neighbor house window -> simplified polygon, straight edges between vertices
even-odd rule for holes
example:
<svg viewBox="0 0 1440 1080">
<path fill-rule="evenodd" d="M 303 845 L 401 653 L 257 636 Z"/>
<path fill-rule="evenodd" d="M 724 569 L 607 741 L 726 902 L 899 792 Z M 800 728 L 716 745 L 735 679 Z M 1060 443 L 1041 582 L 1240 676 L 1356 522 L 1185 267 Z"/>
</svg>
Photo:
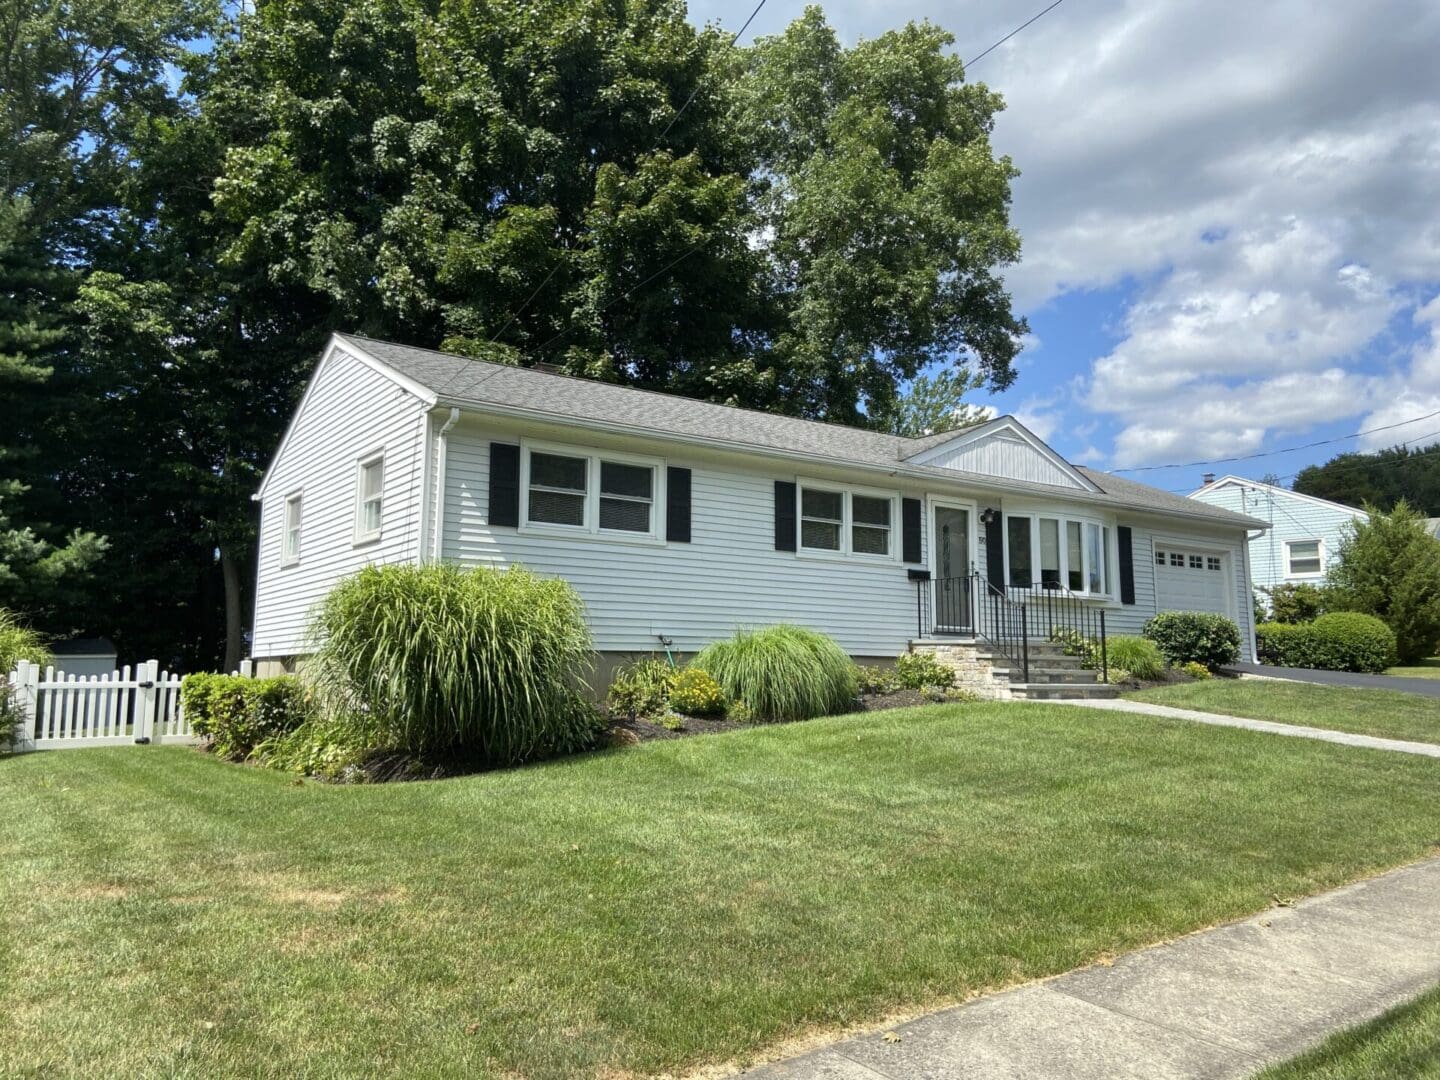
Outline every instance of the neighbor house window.
<svg viewBox="0 0 1440 1080">
<path fill-rule="evenodd" d="M 801 552 L 841 555 L 878 560 L 893 561 L 896 549 L 893 538 L 897 510 L 894 496 L 884 493 L 835 488 L 820 483 L 801 480 L 799 484 L 800 529 L 799 548 Z"/>
<path fill-rule="evenodd" d="M 588 453 L 523 443 L 524 527 L 613 535 L 618 537 L 659 539 L 658 524 L 661 518 L 658 477 L 660 462 L 609 453 Z"/>
<path fill-rule="evenodd" d="M 300 553 L 302 496 L 298 492 L 285 499 L 282 543 L 282 565 L 291 565 L 299 561 Z"/>
<path fill-rule="evenodd" d="M 1286 541 L 1287 573 L 1292 576 L 1310 576 L 1319 575 L 1322 571 L 1321 541 L 1317 540 Z"/>
<path fill-rule="evenodd" d="M 383 454 L 361 461 L 359 466 L 356 532 L 356 541 L 378 540 L 382 532 L 383 515 L 384 461 Z"/>
<path fill-rule="evenodd" d="M 1109 596 L 1113 574 L 1109 526 L 1096 522 L 1057 516 L 1022 514 L 1006 514 L 1005 531 L 1008 582 L 1011 588 L 1062 588 L 1084 595 Z M 1156 559 L 1163 565 L 1166 554 L 1157 551 Z"/>
<path fill-rule="evenodd" d="M 538 452 L 530 454 L 528 498 L 528 521 L 532 523 L 585 527 L 589 464 L 588 458 Z"/>
</svg>

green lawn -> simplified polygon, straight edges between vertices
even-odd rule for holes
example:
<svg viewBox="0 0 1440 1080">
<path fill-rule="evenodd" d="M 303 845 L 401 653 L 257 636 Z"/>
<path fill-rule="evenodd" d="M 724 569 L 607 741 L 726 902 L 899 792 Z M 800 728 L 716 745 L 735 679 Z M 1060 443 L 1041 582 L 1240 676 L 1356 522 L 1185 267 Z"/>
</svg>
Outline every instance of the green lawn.
<svg viewBox="0 0 1440 1080">
<path fill-rule="evenodd" d="M 1440 699 L 1385 689 L 1361 689 L 1269 680 L 1220 678 L 1125 693 L 1127 698 L 1182 708 L 1406 740 L 1440 743 Z"/>
<path fill-rule="evenodd" d="M 1440 1077 L 1440 987 L 1414 1001 L 1398 1008 L 1371 1022 L 1333 1036 L 1311 1052 L 1257 1074 L 1254 1080 L 1435 1080 Z"/>
<path fill-rule="evenodd" d="M 1385 674 L 1396 676 L 1419 678 L 1435 678 L 1440 679 L 1440 656 L 1422 660 L 1412 666 L 1397 666 L 1386 670 Z"/>
<path fill-rule="evenodd" d="M 937 706 L 686 739 L 453 781 L 336 788 L 224 763 L 180 747 L 56 751 L 0 761 L 0 1015 L 5 1017 L 4 1072 L 31 1075 L 333 1076 L 375 1073 L 540 1078 L 651 1074 L 746 1056 L 798 1033 L 860 1022 L 1062 970 L 1267 907 L 1273 897 L 1308 894 L 1430 853 L 1440 835 L 1440 764 L 1429 759 L 1063 706 L 997 703 Z"/>
</svg>

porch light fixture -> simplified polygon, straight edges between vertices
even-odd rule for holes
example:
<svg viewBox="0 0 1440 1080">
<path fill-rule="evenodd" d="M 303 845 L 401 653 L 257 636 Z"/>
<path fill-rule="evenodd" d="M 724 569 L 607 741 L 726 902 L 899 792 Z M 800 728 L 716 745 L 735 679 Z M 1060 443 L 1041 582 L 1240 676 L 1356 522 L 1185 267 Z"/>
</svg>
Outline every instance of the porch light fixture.
<svg viewBox="0 0 1440 1080">
<path fill-rule="evenodd" d="M 980 522 L 986 525 L 990 525 L 999 519 L 1000 513 L 997 509 L 990 507 L 982 511 L 979 517 Z"/>
</svg>

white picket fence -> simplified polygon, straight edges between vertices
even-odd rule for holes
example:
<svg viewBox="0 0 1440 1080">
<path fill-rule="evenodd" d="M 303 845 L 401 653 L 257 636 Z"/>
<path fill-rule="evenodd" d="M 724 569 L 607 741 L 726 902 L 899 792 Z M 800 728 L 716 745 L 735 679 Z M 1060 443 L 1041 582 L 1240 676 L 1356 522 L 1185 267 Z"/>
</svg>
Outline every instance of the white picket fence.
<svg viewBox="0 0 1440 1080">
<path fill-rule="evenodd" d="M 180 691 L 182 676 L 161 670 L 158 661 L 150 660 L 133 668 L 126 666 L 107 676 L 75 676 L 22 661 L 8 677 L 9 689 L 18 701 L 23 716 L 14 750 L 22 751 L 144 743 L 193 743 L 197 740 L 184 716 Z M 244 661 L 238 674 L 251 675 L 250 661 Z"/>
</svg>

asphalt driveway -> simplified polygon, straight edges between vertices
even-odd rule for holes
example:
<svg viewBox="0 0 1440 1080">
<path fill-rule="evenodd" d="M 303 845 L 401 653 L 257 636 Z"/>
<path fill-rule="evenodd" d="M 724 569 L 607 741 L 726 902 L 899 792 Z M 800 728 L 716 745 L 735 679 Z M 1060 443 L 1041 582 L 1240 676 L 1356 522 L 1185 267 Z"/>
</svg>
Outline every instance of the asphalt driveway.
<svg viewBox="0 0 1440 1080">
<path fill-rule="evenodd" d="M 1226 665 L 1223 671 L 1234 674 L 1244 674 L 1318 684 L 1362 688 L 1387 689 L 1440 698 L 1440 679 L 1411 678 L 1381 675 L 1316 670 L 1244 663 Z"/>
</svg>

